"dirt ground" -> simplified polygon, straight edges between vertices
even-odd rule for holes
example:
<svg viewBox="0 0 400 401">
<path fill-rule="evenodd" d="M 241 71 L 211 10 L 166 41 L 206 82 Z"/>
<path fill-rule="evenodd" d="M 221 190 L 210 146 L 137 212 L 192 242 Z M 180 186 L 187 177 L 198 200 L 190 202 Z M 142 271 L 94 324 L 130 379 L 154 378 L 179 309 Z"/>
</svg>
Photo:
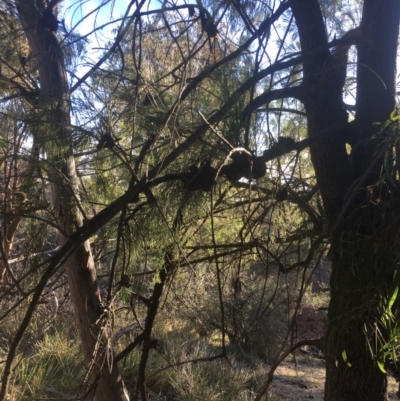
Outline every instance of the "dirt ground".
<svg viewBox="0 0 400 401">
<path fill-rule="evenodd" d="M 325 361 L 322 352 L 313 346 L 307 346 L 296 350 L 295 355 L 290 355 L 276 370 L 269 392 L 270 400 L 289 401 L 303 401 L 308 400 L 323 401 L 324 395 L 325 369 Z M 327 318 L 326 311 L 320 310 L 310 305 L 306 305 L 301 309 L 296 321 L 297 339 L 300 340 L 318 338 L 324 335 L 327 323 Z M 319 272 L 313 281 L 313 291 L 318 293 L 327 287 L 330 273 L 329 271 L 330 267 L 327 263 Z M 393 378 L 389 376 L 388 395 L 388 401 L 400 400 L 396 394 L 399 388 L 399 384 Z"/>
<path fill-rule="evenodd" d="M 324 396 L 325 366 L 324 360 L 317 350 L 305 349 L 297 351 L 296 356 L 287 358 L 277 369 L 270 390 L 271 399 L 283 401 L 302 401 L 309 400 L 322 401 Z M 389 383 L 388 400 L 392 401 L 399 400 L 396 394 L 398 388 L 398 384 L 393 378 L 389 377 Z"/>
</svg>

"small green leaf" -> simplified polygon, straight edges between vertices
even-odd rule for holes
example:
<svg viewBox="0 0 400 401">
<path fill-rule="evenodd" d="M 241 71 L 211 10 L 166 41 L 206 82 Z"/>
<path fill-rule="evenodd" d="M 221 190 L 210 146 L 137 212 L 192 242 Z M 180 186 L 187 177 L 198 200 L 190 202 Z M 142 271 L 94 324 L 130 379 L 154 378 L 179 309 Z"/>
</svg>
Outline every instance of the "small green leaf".
<svg viewBox="0 0 400 401">
<path fill-rule="evenodd" d="M 352 366 L 350 362 L 348 360 L 346 350 L 343 350 L 341 355 L 342 355 L 343 360 L 349 368 L 350 367 Z"/>
<path fill-rule="evenodd" d="M 390 120 L 392 121 L 396 121 L 400 119 L 400 117 L 397 113 L 397 110 L 396 109 L 392 111 L 390 115 Z"/>
<path fill-rule="evenodd" d="M 381 361 L 377 361 L 377 362 L 379 369 L 383 372 L 381 373 L 387 374 L 387 373 L 383 364 Z"/>
<path fill-rule="evenodd" d="M 387 307 L 389 311 L 392 307 L 397 298 L 399 290 L 399 286 L 396 286 L 388 303 L 388 305 Z"/>
</svg>

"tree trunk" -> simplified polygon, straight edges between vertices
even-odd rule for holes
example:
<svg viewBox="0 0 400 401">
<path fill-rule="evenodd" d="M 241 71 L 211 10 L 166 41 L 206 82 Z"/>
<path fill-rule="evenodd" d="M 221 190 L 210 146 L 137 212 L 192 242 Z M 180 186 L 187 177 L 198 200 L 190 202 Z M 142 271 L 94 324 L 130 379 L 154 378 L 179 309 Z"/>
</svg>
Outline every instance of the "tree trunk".
<svg viewBox="0 0 400 401">
<path fill-rule="evenodd" d="M 357 320 L 347 325 L 345 338 L 340 338 L 331 339 L 330 350 L 327 359 L 325 390 L 325 401 L 375 401 L 386 400 L 387 376 L 378 369 L 376 361 L 372 358 L 365 340 L 365 333 L 362 329 L 364 322 L 361 320 Z M 346 352 L 346 362 L 341 354 L 344 349 Z M 340 344 L 344 347 L 334 349 L 334 344 Z M 336 353 L 336 360 L 330 355 Z"/>
<path fill-rule="evenodd" d="M 49 177 L 52 184 L 52 193 L 54 212 L 57 217 L 61 240 L 64 244 L 77 227 L 82 226 L 82 218 L 79 208 L 79 197 L 70 130 L 69 89 L 62 52 L 55 34 L 42 24 L 41 17 L 43 10 L 38 9 L 39 3 L 34 0 L 16 0 L 19 16 L 31 49 L 36 59 L 40 80 L 40 95 L 37 109 L 42 112 L 38 145 L 45 148 L 50 166 Z M 96 278 L 96 272 L 89 243 L 87 240 L 71 254 L 65 263 L 78 332 L 80 336 L 85 359 L 89 369 L 87 389 L 95 390 L 95 401 L 128 401 L 129 398 L 117 366 L 112 364 L 112 350 L 110 346 L 110 337 L 109 318 L 102 310 L 100 293 Z M 40 5 L 44 8 L 44 2 Z"/>
<path fill-rule="evenodd" d="M 387 254 L 390 244 L 382 242 L 382 252 L 376 252 L 378 235 L 389 224 L 381 207 L 372 205 L 367 199 L 367 186 L 377 181 L 381 173 L 381 163 L 375 159 L 382 140 L 371 140 L 373 122 L 385 122 L 394 108 L 396 55 L 399 30 L 400 2 L 396 0 L 365 0 L 357 47 L 358 53 L 356 120 L 348 130 L 352 135 L 352 143 L 360 145 L 353 148 L 350 160 L 346 152 L 346 136 L 341 132 L 311 147 L 311 155 L 330 227 L 335 228 L 331 252 L 334 258 L 331 285 L 332 298 L 329 309 L 329 325 L 325 351 L 327 360 L 325 401 L 384 401 L 386 397 L 387 376 L 382 373 L 373 357 L 370 347 L 380 335 L 385 335 L 378 323 L 378 303 L 373 301 L 379 290 L 379 284 L 387 287 L 392 276 L 394 265 Z M 313 135 L 330 126 L 348 121 L 342 99 L 342 91 L 345 74 L 344 67 L 327 48 L 304 63 L 303 78 L 309 135 Z M 328 43 L 318 0 L 289 0 L 298 28 L 302 49 L 304 53 Z M 360 188 L 354 199 L 349 199 L 349 189 L 357 179 Z M 376 168 L 367 170 L 374 163 Z"/>
<path fill-rule="evenodd" d="M 376 206 L 375 211 L 365 205 L 360 210 L 356 219 L 352 219 L 342 234 L 343 241 L 338 245 L 340 252 L 336 252 L 337 259 L 333 261 L 333 271 L 331 279 L 331 301 L 329 307 L 329 327 L 325 342 L 326 368 L 325 401 L 360 401 L 364 400 L 379 401 L 386 400 L 387 377 L 378 367 L 376 356 L 379 352 L 381 344 L 385 341 L 386 334 L 379 318 L 379 289 L 388 285 L 389 276 L 393 277 L 393 263 L 385 246 L 391 247 L 390 238 L 386 238 L 381 242 L 376 235 L 380 228 L 374 227 L 363 235 L 369 240 L 360 240 L 361 235 L 360 230 L 354 230 L 355 225 L 363 220 L 367 221 L 369 217 L 373 220 L 373 226 L 379 222 L 380 206 Z M 381 221 L 381 228 L 388 225 Z M 387 254 L 385 259 L 383 253 Z"/>
<path fill-rule="evenodd" d="M 394 271 L 397 267 L 395 263 L 397 248 L 395 241 L 400 229 L 399 225 L 394 223 L 398 218 L 398 195 L 394 192 L 392 201 L 386 200 L 386 209 L 379 203 L 375 205 L 367 200 L 367 186 L 376 183 L 381 175 L 382 161 L 376 158 L 382 139 L 370 139 L 373 132 L 373 122 L 385 122 L 395 107 L 395 75 L 400 16 L 400 2 L 396 0 L 365 0 L 357 48 L 358 52 L 356 122 L 357 131 L 355 141 L 359 143 L 364 140 L 363 145 L 354 147 L 352 152 L 353 170 L 352 175 L 354 180 L 363 179 L 359 183 L 361 187 L 346 215 L 341 232 L 341 240 L 332 245 L 337 247 L 333 265 L 333 273 L 331 281 L 330 328 L 327 341 L 328 351 L 327 356 L 326 401 L 368 400 L 379 401 L 386 400 L 387 377 L 380 370 L 372 354 L 380 350 L 368 348 L 378 339 L 378 328 L 382 337 L 386 334 L 380 325 L 378 305 L 374 302 L 375 294 L 379 296 L 380 289 L 390 287 Z M 382 238 L 389 229 L 390 233 L 386 239 Z M 343 351 L 346 351 L 347 363 L 343 358 Z M 343 322 L 348 322 L 344 327 L 340 327 Z M 376 166 L 371 169 L 372 162 Z M 375 288 L 371 290 L 371 282 Z"/>
</svg>

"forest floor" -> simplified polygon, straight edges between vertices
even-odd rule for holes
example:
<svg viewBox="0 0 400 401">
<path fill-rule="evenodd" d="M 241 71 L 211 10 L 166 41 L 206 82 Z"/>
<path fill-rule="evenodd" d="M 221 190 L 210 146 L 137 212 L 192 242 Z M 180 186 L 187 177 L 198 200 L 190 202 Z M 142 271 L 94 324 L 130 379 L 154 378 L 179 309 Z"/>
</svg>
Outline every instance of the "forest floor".
<svg viewBox="0 0 400 401">
<path fill-rule="evenodd" d="M 309 400 L 322 401 L 324 397 L 325 367 L 325 362 L 322 356 L 318 355 L 318 351 L 310 350 L 300 350 L 295 357 L 290 357 L 280 365 L 277 369 L 270 389 L 271 399 L 283 401 L 304 401 Z M 398 390 L 398 383 L 391 377 L 389 377 L 388 396 L 388 400 L 392 401 L 399 400 L 396 394 Z"/>
<path fill-rule="evenodd" d="M 302 401 L 309 400 L 322 401 L 324 397 L 325 369 L 325 360 L 322 352 L 314 346 L 306 346 L 296 350 L 294 354 L 289 355 L 280 365 L 275 372 L 269 393 L 272 400 L 287 401 Z M 324 336 L 327 321 L 326 311 L 321 310 L 310 302 L 306 302 L 302 308 L 296 320 L 297 340 L 315 339 Z M 327 288 L 330 275 L 330 268 L 329 263 L 322 263 L 322 268 L 315 272 L 312 283 L 313 291 L 317 298 Z M 394 378 L 389 375 L 388 392 L 388 401 L 400 400 L 396 393 L 399 389 L 399 385 Z"/>
</svg>

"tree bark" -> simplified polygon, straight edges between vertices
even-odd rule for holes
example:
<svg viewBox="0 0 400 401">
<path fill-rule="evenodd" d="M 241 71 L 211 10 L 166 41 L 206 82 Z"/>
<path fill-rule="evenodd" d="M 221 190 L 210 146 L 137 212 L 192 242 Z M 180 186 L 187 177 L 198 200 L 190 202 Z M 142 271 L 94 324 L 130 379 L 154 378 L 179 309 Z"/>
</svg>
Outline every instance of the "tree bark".
<svg viewBox="0 0 400 401">
<path fill-rule="evenodd" d="M 348 132 L 354 132 L 354 145 L 350 159 L 346 151 L 346 136 L 341 132 L 311 147 L 311 155 L 329 224 L 337 229 L 332 238 L 333 272 L 331 280 L 331 292 L 332 298 L 329 309 L 329 326 L 325 350 L 327 361 L 326 374 L 325 401 L 385 401 L 387 378 L 380 370 L 369 349 L 369 344 L 374 341 L 377 331 L 366 329 L 376 324 L 378 315 L 377 304 L 371 301 L 368 306 L 365 299 L 373 299 L 376 288 L 369 288 L 371 282 L 381 284 L 393 277 L 387 267 L 391 259 L 375 253 L 377 231 L 387 226 L 382 208 L 368 204 L 366 186 L 375 182 L 381 173 L 381 164 L 375 160 L 382 139 L 369 139 L 374 132 L 372 122 L 385 122 L 394 108 L 396 55 L 399 30 L 400 2 L 396 0 L 365 0 L 361 25 L 357 37 L 358 60 L 356 120 Z M 338 123 L 345 123 L 348 117 L 343 106 L 342 92 L 346 68 L 327 50 L 304 63 L 303 79 L 309 136 Z M 289 0 L 298 27 L 302 51 L 306 52 L 328 43 L 318 0 Z M 349 198 L 348 190 L 357 179 L 361 185 L 354 199 Z M 376 165 L 365 178 L 365 173 L 374 161 Z M 338 218 L 344 218 L 345 222 L 338 227 Z M 382 244 L 384 253 L 390 244 Z M 363 239 L 373 237 L 368 241 Z"/>
<path fill-rule="evenodd" d="M 307 114 L 308 132 L 310 137 L 336 124 L 345 124 L 348 119 L 342 98 L 342 85 L 343 68 L 327 49 L 306 60 L 303 65 L 303 97 Z M 346 140 L 343 130 L 334 135 L 331 135 L 322 141 L 318 141 L 310 147 L 311 156 L 327 215 L 332 218 L 341 207 L 344 196 L 350 184 L 350 166 L 346 149 Z M 302 52 L 307 53 L 328 43 L 324 24 L 318 0 L 290 0 L 289 3 L 294 14 L 300 37 Z"/>
<path fill-rule="evenodd" d="M 376 183 L 381 175 L 382 160 L 376 160 L 383 138 L 370 139 L 374 133 L 373 122 L 385 122 L 395 107 L 395 85 L 396 61 L 400 16 L 400 2 L 393 0 L 365 0 L 357 47 L 358 53 L 356 114 L 355 125 L 357 129 L 355 140 L 356 144 L 352 152 L 353 169 L 352 174 L 354 180 L 362 178 L 361 186 L 347 214 L 352 214 L 352 221 L 344 224 L 343 231 L 347 231 L 348 237 L 337 243 L 336 255 L 334 259 L 331 283 L 331 301 L 329 313 L 331 338 L 327 337 L 331 347 L 327 356 L 326 401 L 367 400 L 381 401 L 386 400 L 387 377 L 380 370 L 369 349 L 369 345 L 375 341 L 378 332 L 368 332 L 367 328 L 379 321 L 378 305 L 373 301 L 375 294 L 369 290 L 372 281 L 378 296 L 380 288 L 388 288 L 396 267 L 390 259 L 390 254 L 396 246 L 393 241 L 400 228 L 392 223 L 396 220 L 396 209 L 383 210 L 381 205 L 374 205 L 367 201 L 367 186 Z M 380 238 L 389 226 L 392 234 L 384 241 Z M 338 329 L 339 321 L 348 321 L 347 328 Z M 343 359 L 342 350 L 346 350 L 349 366 Z M 400 200 L 392 199 L 392 206 Z M 370 298 L 370 304 L 366 305 L 366 298 Z M 369 250 L 374 248 L 379 249 L 374 253 Z M 384 329 L 380 327 L 381 333 L 385 336 Z M 375 166 L 365 175 L 371 165 Z M 397 251 L 394 249 L 393 260 Z"/>
<path fill-rule="evenodd" d="M 330 348 L 331 352 L 327 356 L 326 376 L 325 389 L 325 401 L 375 401 L 386 400 L 387 376 L 379 370 L 375 360 L 373 360 L 367 346 L 365 339 L 365 333 L 362 329 L 364 322 L 361 320 L 355 320 L 347 325 L 345 338 L 336 338 L 331 340 Z M 346 352 L 346 362 L 341 354 L 344 349 Z M 336 353 L 336 359 L 332 358 L 332 353 Z M 335 348 L 339 343 L 342 346 Z"/>
<path fill-rule="evenodd" d="M 48 174 L 52 184 L 52 194 L 54 210 L 60 229 L 61 242 L 65 243 L 76 229 L 82 226 L 83 221 L 79 208 L 79 197 L 75 164 L 70 133 L 70 108 L 69 89 L 62 51 L 55 34 L 41 24 L 41 16 L 44 9 L 44 1 L 41 5 L 33 0 L 16 0 L 18 13 L 30 47 L 36 59 L 40 80 L 40 94 L 37 108 L 41 113 L 40 134 L 36 142 L 46 150 L 50 167 Z M 102 312 L 100 292 L 97 284 L 96 273 L 89 242 L 85 241 L 71 256 L 65 264 L 78 332 L 80 336 L 85 360 L 88 366 L 88 388 L 95 389 L 95 401 L 128 401 L 129 398 L 117 366 L 112 364 L 112 350 L 110 346 L 110 333 L 107 316 Z"/>
</svg>

